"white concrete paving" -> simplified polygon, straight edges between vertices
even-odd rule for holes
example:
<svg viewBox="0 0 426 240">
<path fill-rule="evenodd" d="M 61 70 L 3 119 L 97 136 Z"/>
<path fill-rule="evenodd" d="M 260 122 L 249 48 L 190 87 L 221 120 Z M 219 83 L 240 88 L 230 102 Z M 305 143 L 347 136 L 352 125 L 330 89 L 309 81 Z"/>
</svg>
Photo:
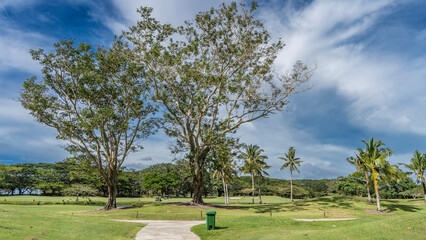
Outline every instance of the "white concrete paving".
<svg viewBox="0 0 426 240">
<path fill-rule="evenodd" d="M 190 228 L 197 225 L 206 223 L 206 221 L 186 221 L 164 220 L 115 220 L 113 221 L 132 222 L 142 223 L 147 225 L 138 232 L 135 239 L 138 240 L 156 240 L 160 239 L 175 240 L 199 240 L 200 238 L 195 234 L 190 231 Z"/>
</svg>

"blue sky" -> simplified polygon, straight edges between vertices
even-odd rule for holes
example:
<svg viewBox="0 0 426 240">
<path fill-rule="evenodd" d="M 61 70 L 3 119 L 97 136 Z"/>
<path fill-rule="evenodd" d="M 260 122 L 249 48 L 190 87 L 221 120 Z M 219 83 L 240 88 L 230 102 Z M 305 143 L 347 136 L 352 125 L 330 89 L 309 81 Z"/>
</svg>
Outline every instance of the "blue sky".
<svg viewBox="0 0 426 240">
<path fill-rule="evenodd" d="M 396 152 L 390 159 L 391 163 L 408 162 L 414 150 L 426 151 L 426 18 L 426 2 L 422 0 L 360 0 L 342 1 L 338 0 L 286 1 L 259 1 L 260 7 L 256 13 L 275 38 L 281 37 L 287 45 L 277 58 L 276 70 L 284 73 L 295 61 L 300 60 L 317 67 L 312 80 L 315 86 L 311 91 L 293 97 L 287 111 L 243 126 L 237 134 L 245 143 L 257 144 L 264 149 L 273 168 L 269 171 L 272 177 L 288 178 L 289 172 L 278 170 L 282 163 L 279 159 L 292 145 L 297 149 L 296 153 L 303 161 L 299 178 L 332 178 L 349 174 L 354 169 L 344 160 L 359 147 L 363 147 L 361 140 L 373 137 L 382 140 Z M 0 163 L 7 164 L 30 162 L 54 162 L 63 160 L 68 154 L 60 147 L 66 143 L 55 140 L 55 131 L 35 122 L 16 100 L 24 80 L 40 73 L 40 66 L 31 60 L 28 50 L 42 48 L 51 51 L 53 43 L 63 39 L 72 39 L 97 45 L 109 46 L 114 36 L 137 22 L 136 8 L 142 5 L 153 6 L 154 16 L 164 22 L 179 24 L 196 13 L 219 5 L 221 1 L 175 0 L 152 1 L 120 0 L 101 1 L 79 0 L 46 1 L 40 0 L 1 0 L 0 5 L 0 89 Z M 170 162 L 173 157 L 169 153 L 167 146 L 170 140 L 160 132 L 145 142 L 143 151 L 129 156 L 127 166 L 138 169 L 160 162 Z"/>
</svg>

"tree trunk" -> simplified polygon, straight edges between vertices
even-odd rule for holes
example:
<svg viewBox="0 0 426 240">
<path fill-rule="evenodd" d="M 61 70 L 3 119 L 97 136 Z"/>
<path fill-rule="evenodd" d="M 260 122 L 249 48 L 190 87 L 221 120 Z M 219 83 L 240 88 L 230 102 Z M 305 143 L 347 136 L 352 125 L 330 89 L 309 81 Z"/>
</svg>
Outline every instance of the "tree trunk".
<svg viewBox="0 0 426 240">
<path fill-rule="evenodd" d="M 226 205 L 229 205 L 229 195 L 228 186 L 227 182 L 225 182 L 226 190 Z"/>
<path fill-rule="evenodd" d="M 222 175 L 222 179 L 223 183 L 224 193 L 225 205 L 228 205 L 227 202 L 226 185 L 225 180 L 223 174 Z"/>
<path fill-rule="evenodd" d="M 380 202 L 379 192 L 378 187 L 377 179 L 373 179 L 374 183 L 373 181 L 374 184 L 376 196 L 377 207 L 377 211 L 381 211 Z"/>
<path fill-rule="evenodd" d="M 109 184 L 108 187 L 108 200 L 107 204 L 104 208 L 105 210 L 109 210 L 117 207 L 116 202 L 117 192 L 117 188 L 116 184 Z"/>
<path fill-rule="evenodd" d="M 426 186 L 425 179 L 426 178 L 422 177 L 422 184 L 424 192 L 424 202 L 426 205 Z"/>
<path fill-rule="evenodd" d="M 258 182 L 259 194 L 259 204 L 262 204 L 261 192 L 260 181 L 258 178 Z"/>
<path fill-rule="evenodd" d="M 203 183 L 203 173 L 202 168 L 200 164 L 200 158 L 202 154 L 198 153 L 194 156 L 193 162 L 194 166 L 194 178 L 193 182 L 194 188 L 194 192 L 193 197 L 190 203 L 193 204 L 197 205 L 204 204 L 202 197 L 203 197 L 203 190 L 204 192 Z"/>
<path fill-rule="evenodd" d="M 291 202 L 293 202 L 293 192 L 292 179 L 292 171 L 290 171 L 291 175 L 291 180 L 290 178 L 291 184 Z"/>
<path fill-rule="evenodd" d="M 109 179 L 106 179 L 107 186 L 108 192 L 108 200 L 107 205 L 103 208 L 106 210 L 107 210 L 118 207 L 117 206 L 116 204 L 116 200 L 118 193 L 117 181 L 118 177 L 118 171 L 110 170 L 110 174 L 108 175 Z"/>
<path fill-rule="evenodd" d="M 254 174 L 255 173 L 251 172 L 252 182 L 252 204 L 254 204 L 254 193 L 255 195 L 254 190 L 255 192 L 254 187 Z"/>
<path fill-rule="evenodd" d="M 364 171 L 365 175 L 366 183 L 368 198 L 368 203 L 370 203 L 371 205 L 372 201 L 369 187 L 369 180 L 367 171 Z"/>
</svg>

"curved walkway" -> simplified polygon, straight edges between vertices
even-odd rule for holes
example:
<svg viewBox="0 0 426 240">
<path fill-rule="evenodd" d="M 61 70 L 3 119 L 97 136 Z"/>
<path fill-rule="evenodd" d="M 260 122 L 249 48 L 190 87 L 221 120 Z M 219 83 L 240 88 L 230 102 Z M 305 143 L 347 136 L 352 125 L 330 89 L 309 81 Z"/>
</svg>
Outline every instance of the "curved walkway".
<svg viewBox="0 0 426 240">
<path fill-rule="evenodd" d="M 199 240 L 200 238 L 195 234 L 190 231 L 191 227 L 201 224 L 205 224 L 205 221 L 186 221 L 164 220 L 115 220 L 113 221 L 130 222 L 134 222 L 148 224 L 138 232 L 135 239 L 138 240 L 152 240 L 156 239 L 181 240 Z"/>
</svg>

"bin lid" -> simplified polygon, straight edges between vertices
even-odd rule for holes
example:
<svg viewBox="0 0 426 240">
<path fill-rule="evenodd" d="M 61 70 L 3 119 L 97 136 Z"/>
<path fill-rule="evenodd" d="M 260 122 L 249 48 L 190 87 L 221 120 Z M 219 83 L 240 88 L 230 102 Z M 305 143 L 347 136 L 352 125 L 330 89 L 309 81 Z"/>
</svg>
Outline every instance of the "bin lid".
<svg viewBox="0 0 426 240">
<path fill-rule="evenodd" d="M 216 213 L 216 211 L 208 210 L 210 211 L 206 211 L 206 214 L 209 215 L 215 215 Z"/>
</svg>

